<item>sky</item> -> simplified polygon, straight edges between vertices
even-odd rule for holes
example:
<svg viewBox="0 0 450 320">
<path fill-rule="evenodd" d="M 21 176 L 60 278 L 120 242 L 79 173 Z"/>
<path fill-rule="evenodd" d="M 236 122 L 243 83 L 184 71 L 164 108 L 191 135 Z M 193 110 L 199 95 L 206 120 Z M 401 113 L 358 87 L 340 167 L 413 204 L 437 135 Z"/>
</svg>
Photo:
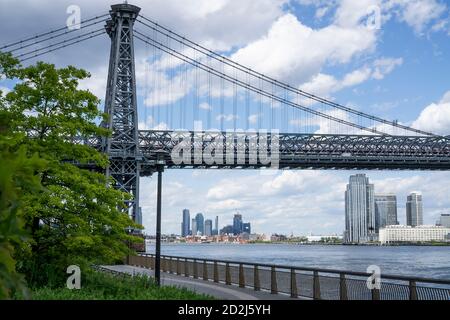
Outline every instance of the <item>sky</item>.
<svg viewBox="0 0 450 320">
<path fill-rule="evenodd" d="M 140 6 L 145 16 L 205 46 L 256 70 L 299 88 L 354 107 L 368 113 L 443 135 L 450 135 L 450 5 L 444 0 L 361 0 L 357 1 L 267 0 L 137 0 L 130 3 Z M 167 170 L 164 175 L 162 232 L 179 234 L 183 208 L 189 208 L 193 217 L 199 211 L 212 220 L 218 215 L 220 227 L 232 223 L 232 217 L 238 210 L 245 220 L 252 223 L 252 231 L 257 233 L 314 234 L 341 234 L 344 228 L 344 190 L 352 171 L 279 171 L 267 176 L 258 171 Z M 104 13 L 117 1 L 100 1 L 0 0 L 0 45 L 64 25 L 68 17 L 66 10 L 69 5 L 79 5 L 83 19 Z M 375 193 L 393 193 L 397 194 L 399 222 L 405 223 L 405 206 L 407 193 L 419 190 L 424 196 L 424 223 L 434 224 L 441 213 L 450 213 L 450 172 L 386 171 L 366 171 L 367 176 L 375 186 Z M 60 66 L 72 64 L 90 71 L 92 77 L 81 85 L 104 99 L 110 40 L 104 36 L 83 45 L 45 55 L 45 60 Z M 136 47 L 139 116 L 141 129 L 154 126 L 149 116 L 152 106 L 148 99 L 153 90 L 144 87 L 151 52 L 143 45 Z M 141 202 L 145 232 L 152 234 L 155 227 L 156 184 L 154 177 L 141 179 Z M 6 92 L 11 89 L 12 83 L 3 81 L 0 85 L 0 90 Z"/>
</svg>

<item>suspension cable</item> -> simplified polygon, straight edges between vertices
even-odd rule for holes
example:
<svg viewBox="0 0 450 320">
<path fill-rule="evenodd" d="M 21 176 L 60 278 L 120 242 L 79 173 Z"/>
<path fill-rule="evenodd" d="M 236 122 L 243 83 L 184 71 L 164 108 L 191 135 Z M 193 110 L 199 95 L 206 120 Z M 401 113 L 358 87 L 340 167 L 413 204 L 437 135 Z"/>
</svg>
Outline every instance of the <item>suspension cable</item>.
<svg viewBox="0 0 450 320">
<path fill-rule="evenodd" d="M 66 30 L 65 32 L 58 34 L 42 39 L 39 40 L 13 49 L 7 52 L 11 53 L 17 51 L 21 50 L 40 43 L 50 40 L 66 35 L 73 32 L 78 31 L 103 22 L 107 21 L 107 19 L 103 19 L 103 20 L 98 21 L 85 25 L 82 26 L 78 29 Z"/>
<path fill-rule="evenodd" d="M 26 55 L 32 54 L 32 53 L 53 47 L 62 43 L 64 43 L 66 44 L 64 44 L 60 46 L 43 52 L 38 53 L 32 56 L 21 59 L 21 63 L 28 60 L 60 49 L 88 40 L 106 33 L 107 32 L 103 29 L 99 29 L 99 30 L 90 33 L 75 37 L 71 39 L 63 41 L 59 43 L 54 44 L 25 54 Z M 75 40 L 75 41 L 67 43 L 65 42 L 72 41 L 70 40 Z"/>
<path fill-rule="evenodd" d="M 263 90 L 241 81 L 217 70 L 209 67 L 200 62 L 193 59 L 168 47 L 161 43 L 146 36 L 135 29 L 135 33 L 134 37 L 157 48 L 162 51 L 179 59 L 195 67 L 211 73 L 228 81 L 233 84 L 238 85 L 244 88 L 290 106 L 294 107 L 315 115 L 343 124 L 354 127 L 361 130 L 367 131 L 372 133 L 386 136 L 387 134 L 374 128 L 369 128 L 341 119 L 329 115 L 300 105 Z M 141 36 L 147 39 L 147 40 L 140 37 Z"/>
<path fill-rule="evenodd" d="M 188 39 L 168 29 L 149 19 L 144 16 L 140 15 L 143 19 L 154 25 L 154 27 L 138 19 L 136 21 L 149 28 L 153 29 L 162 34 L 169 36 L 175 41 L 182 42 L 187 46 L 208 56 L 218 61 L 226 64 L 243 72 L 249 73 L 255 77 L 264 80 L 277 86 L 298 94 L 315 101 L 368 119 L 416 133 L 424 135 L 437 136 L 436 134 L 413 128 L 391 121 L 353 109 L 334 102 L 317 96 L 291 86 L 244 66 L 203 46 Z M 167 34 L 159 29 L 159 28 L 169 33 Z"/>
<path fill-rule="evenodd" d="M 7 44 L 0 47 L 0 51 L 1 50 L 20 44 L 22 44 L 31 40 L 35 40 L 44 36 L 48 35 L 67 29 L 67 26 L 56 29 L 33 36 L 26 38 L 26 39 Z M 108 16 L 109 16 L 109 12 L 105 14 L 81 21 L 79 24 L 75 24 L 74 26 L 82 25 L 82 24 Z"/>
</svg>

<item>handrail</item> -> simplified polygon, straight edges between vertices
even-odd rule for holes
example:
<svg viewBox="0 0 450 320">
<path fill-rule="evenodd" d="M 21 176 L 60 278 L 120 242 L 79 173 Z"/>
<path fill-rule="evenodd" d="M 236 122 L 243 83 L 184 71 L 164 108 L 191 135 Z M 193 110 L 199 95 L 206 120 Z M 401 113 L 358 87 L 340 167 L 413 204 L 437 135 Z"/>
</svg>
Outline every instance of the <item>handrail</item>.
<svg viewBox="0 0 450 320">
<path fill-rule="evenodd" d="M 317 272 L 335 274 L 339 276 L 342 274 L 353 276 L 366 277 L 372 276 L 371 273 L 341 270 L 320 268 L 302 267 L 282 265 L 270 264 L 247 262 L 229 260 L 215 259 L 202 259 L 200 259 L 211 263 L 217 262 L 218 263 L 224 263 L 241 265 L 262 267 L 266 268 L 270 268 L 275 267 L 275 268 L 302 271 Z M 398 280 L 403 281 L 412 281 L 422 283 L 430 283 L 450 285 L 450 279 L 438 279 L 415 277 L 388 275 L 383 274 L 381 277 L 383 279 Z M 188 260 L 199 260 L 199 258 L 195 258 L 176 256 L 161 255 L 162 258 L 178 258 Z M 143 253 L 138 256 L 145 256 L 150 257 L 154 256 L 154 254 Z"/>
</svg>

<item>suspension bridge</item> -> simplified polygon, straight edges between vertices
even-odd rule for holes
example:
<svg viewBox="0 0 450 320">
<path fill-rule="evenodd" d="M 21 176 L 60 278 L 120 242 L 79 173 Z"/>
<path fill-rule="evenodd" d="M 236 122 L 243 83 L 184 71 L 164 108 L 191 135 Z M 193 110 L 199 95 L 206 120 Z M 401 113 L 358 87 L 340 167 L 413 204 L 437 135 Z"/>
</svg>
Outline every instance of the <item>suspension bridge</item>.
<svg viewBox="0 0 450 320">
<path fill-rule="evenodd" d="M 106 173 L 115 179 L 115 187 L 133 195 L 133 199 L 128 202 L 129 212 L 135 220 L 139 208 L 139 178 L 153 175 L 159 155 L 164 151 L 164 163 L 167 168 L 216 169 L 253 169 L 271 166 L 265 161 L 252 155 L 263 152 L 270 157 L 277 156 L 277 169 L 363 169 L 386 170 L 450 170 L 450 138 L 410 127 L 397 121 L 390 121 L 306 92 L 237 62 L 230 52 L 216 52 L 159 24 L 140 13 L 140 8 L 129 4 L 112 5 L 110 12 L 81 21 L 76 28 L 59 28 L 1 46 L 0 50 L 9 52 L 24 63 L 108 34 L 111 41 L 108 76 L 104 109 L 110 120 L 100 124 L 112 131 L 111 137 L 100 139 L 93 136 L 82 140 L 109 155 L 110 163 Z M 173 152 L 181 144 L 183 162 L 174 161 Z M 138 110 L 138 91 L 142 99 L 144 110 Z M 204 153 L 212 155 L 214 159 L 195 156 Z M 135 51 L 145 58 L 135 62 Z"/>
</svg>

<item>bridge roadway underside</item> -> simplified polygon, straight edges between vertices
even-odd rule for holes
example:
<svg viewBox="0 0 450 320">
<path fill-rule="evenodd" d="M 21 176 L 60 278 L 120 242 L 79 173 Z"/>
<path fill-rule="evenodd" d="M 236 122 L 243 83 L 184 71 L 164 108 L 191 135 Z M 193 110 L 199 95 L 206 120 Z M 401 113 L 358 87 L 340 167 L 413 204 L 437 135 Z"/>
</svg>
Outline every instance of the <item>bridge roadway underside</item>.
<svg viewBox="0 0 450 320">
<path fill-rule="evenodd" d="M 311 169 L 380 170 L 450 170 L 450 138 L 435 136 L 428 137 L 418 136 L 337 135 L 317 134 L 269 134 L 264 136 L 260 133 L 191 132 L 173 131 L 147 131 L 139 131 L 139 148 L 141 155 L 141 176 L 151 175 L 154 171 L 157 151 L 165 151 L 166 168 L 183 169 L 256 169 L 273 165 L 278 169 Z M 257 154 L 267 154 L 266 162 L 261 162 L 259 155 L 256 162 L 248 160 L 252 149 L 257 150 Z M 181 156 L 185 157 L 183 163 L 177 163 L 171 155 L 174 150 Z M 214 163 L 204 157 L 205 153 L 216 157 Z M 278 161 L 275 153 L 279 149 L 279 156 Z M 267 158 L 273 162 L 268 165 Z M 116 158 L 121 156 L 112 154 Z"/>
</svg>

